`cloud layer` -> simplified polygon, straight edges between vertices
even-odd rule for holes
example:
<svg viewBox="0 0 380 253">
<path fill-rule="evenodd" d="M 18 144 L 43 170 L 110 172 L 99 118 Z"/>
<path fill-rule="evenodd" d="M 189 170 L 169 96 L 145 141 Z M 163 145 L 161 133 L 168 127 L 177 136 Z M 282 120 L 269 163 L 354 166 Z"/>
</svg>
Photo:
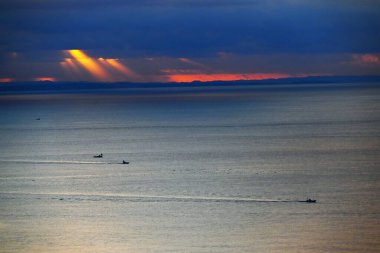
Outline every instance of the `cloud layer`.
<svg viewBox="0 0 380 253">
<path fill-rule="evenodd" d="M 143 59 L 150 58 L 174 60 L 180 58 L 200 61 L 209 64 L 219 61 L 213 65 L 223 67 L 222 69 L 214 69 L 210 72 L 235 73 L 236 64 L 242 68 L 239 72 L 245 73 L 246 65 L 256 67 L 249 70 L 255 73 L 268 73 L 266 61 L 274 60 L 271 64 L 277 67 L 270 73 L 285 73 L 294 72 L 297 67 L 301 68 L 296 72 L 309 72 L 318 73 L 324 70 L 320 62 L 323 57 L 334 58 L 336 63 L 329 72 L 335 74 L 352 70 L 349 59 L 354 55 L 377 55 L 380 50 L 380 2 L 373 0 L 355 1 L 351 0 L 343 1 L 270 0 L 266 1 L 250 0 L 229 1 L 225 0 L 112 0 L 108 1 L 92 0 L 75 1 L 71 0 L 38 0 L 34 1 L 20 0 L 2 0 L 0 4 L 0 63 L 4 66 L 0 73 L 0 78 L 14 78 L 19 79 L 43 74 L 38 68 L 45 68 L 46 74 L 59 76 L 59 64 L 62 60 L 62 51 L 73 49 L 85 50 L 95 57 L 127 59 L 133 59 L 140 73 L 153 72 L 163 76 L 162 69 L 168 69 L 164 61 L 157 65 Z M 367 64 L 367 71 L 363 71 L 363 66 L 357 64 L 356 73 L 376 73 L 377 69 Z M 233 56 L 234 64 L 228 65 L 223 59 L 222 54 Z M 28 65 L 34 64 L 25 71 L 18 68 Z M 19 54 L 18 59 L 10 57 L 12 53 Z M 56 64 L 55 70 L 52 66 L 44 67 L 52 63 Z M 295 59 L 295 63 L 284 60 L 287 56 L 287 60 Z M 300 58 L 304 59 L 302 64 L 297 63 Z M 264 63 L 258 63 L 256 59 L 261 59 Z M 340 70 L 335 73 L 334 69 Z"/>
</svg>

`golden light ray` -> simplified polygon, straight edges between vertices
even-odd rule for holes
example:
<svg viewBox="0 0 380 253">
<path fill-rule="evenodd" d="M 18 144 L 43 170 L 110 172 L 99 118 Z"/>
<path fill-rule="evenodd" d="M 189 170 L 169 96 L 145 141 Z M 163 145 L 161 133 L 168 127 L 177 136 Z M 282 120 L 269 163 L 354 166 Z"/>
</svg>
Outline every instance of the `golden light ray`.
<svg viewBox="0 0 380 253">
<path fill-rule="evenodd" d="M 107 63 L 120 72 L 129 77 L 136 78 L 137 76 L 133 71 L 121 63 L 116 59 L 105 59 L 106 64 Z"/>
<path fill-rule="evenodd" d="M 62 63 L 66 63 L 63 65 L 68 68 L 71 71 L 76 73 L 77 74 L 81 74 L 80 69 L 79 71 L 79 67 L 72 59 L 68 58 L 65 58 L 65 61 Z"/>
<path fill-rule="evenodd" d="M 97 59 L 97 62 L 102 65 L 102 67 L 106 69 L 112 73 L 113 68 L 109 63 L 108 64 L 104 58 L 101 57 Z"/>
<path fill-rule="evenodd" d="M 184 63 L 185 63 L 199 67 L 204 68 L 206 67 L 204 65 L 193 60 L 191 60 L 187 58 L 178 58 L 178 60 Z"/>
<path fill-rule="evenodd" d="M 76 49 L 74 50 L 68 50 L 66 51 L 92 75 L 96 78 L 102 81 L 110 81 L 111 77 L 103 67 L 90 57 L 87 55 L 81 50 Z"/>
<path fill-rule="evenodd" d="M 76 65 L 73 60 L 69 58 L 67 58 L 63 60 L 65 61 L 60 62 L 60 64 L 69 75 L 74 78 L 78 78 L 85 79 L 83 74 L 80 70 L 80 66 Z"/>
</svg>

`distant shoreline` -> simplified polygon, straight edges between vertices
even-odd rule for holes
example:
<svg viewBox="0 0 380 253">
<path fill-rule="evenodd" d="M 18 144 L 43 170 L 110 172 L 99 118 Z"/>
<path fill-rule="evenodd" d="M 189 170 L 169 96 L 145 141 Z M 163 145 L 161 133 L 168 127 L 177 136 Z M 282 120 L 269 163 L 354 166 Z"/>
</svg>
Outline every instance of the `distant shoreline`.
<svg viewBox="0 0 380 253">
<path fill-rule="evenodd" d="M 110 83 L 88 82 L 51 82 L 47 81 L 37 82 L 22 82 L 0 83 L 0 96 L 11 95 L 25 95 L 64 94 L 120 94 L 141 95 L 153 93 L 177 94 L 196 93 L 202 92 L 211 93 L 223 90 L 225 92 L 242 90 L 273 88 L 309 88 L 307 87 L 319 88 L 363 85 L 370 86 L 380 86 L 380 76 L 314 76 L 310 77 L 272 79 L 260 80 L 222 81 L 181 83 L 130 83 L 124 82 Z"/>
</svg>

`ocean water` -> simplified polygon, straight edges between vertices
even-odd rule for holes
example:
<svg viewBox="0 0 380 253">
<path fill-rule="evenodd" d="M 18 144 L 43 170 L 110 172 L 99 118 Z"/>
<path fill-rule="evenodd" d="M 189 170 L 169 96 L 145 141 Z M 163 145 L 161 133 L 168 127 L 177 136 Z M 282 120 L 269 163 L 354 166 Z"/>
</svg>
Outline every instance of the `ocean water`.
<svg viewBox="0 0 380 253">
<path fill-rule="evenodd" d="M 237 252 L 380 252 L 380 87 L 364 85 L 296 87 L 249 88 L 245 87 L 229 89 L 215 88 L 170 92 L 164 90 L 141 94 L 114 94 L 16 95 L 0 96 L 0 252 L 108 253 L 123 252 Z M 307 198 L 317 199 L 315 204 L 298 202 Z M 103 158 L 92 158 L 102 152 Z M 122 160 L 130 161 L 129 165 L 121 164 Z"/>
</svg>

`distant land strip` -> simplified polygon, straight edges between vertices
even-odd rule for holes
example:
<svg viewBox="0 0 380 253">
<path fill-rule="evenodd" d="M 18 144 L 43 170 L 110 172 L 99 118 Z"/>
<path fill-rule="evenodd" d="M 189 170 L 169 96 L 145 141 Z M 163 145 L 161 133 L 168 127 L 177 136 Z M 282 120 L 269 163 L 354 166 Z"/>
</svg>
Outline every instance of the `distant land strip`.
<svg viewBox="0 0 380 253">
<path fill-rule="evenodd" d="M 218 87 L 229 87 L 233 88 L 234 86 L 257 87 L 261 87 L 266 86 L 270 87 L 274 85 L 304 85 L 311 84 L 313 85 L 322 84 L 326 85 L 331 84 L 357 84 L 361 83 L 375 85 L 380 85 L 380 76 L 311 76 L 309 77 L 287 78 L 256 80 L 224 81 L 216 81 L 204 82 L 196 81 L 189 83 L 179 83 L 175 82 L 169 83 L 140 83 L 118 82 L 107 83 L 103 82 L 58 82 L 44 81 L 22 82 L 18 82 L 0 83 L 0 95 L 15 94 L 31 94 L 70 93 L 90 93 L 94 92 L 99 93 L 103 91 L 121 91 L 128 92 L 128 90 L 133 92 L 134 89 L 144 89 L 167 88 L 169 93 L 171 88 Z"/>
</svg>

